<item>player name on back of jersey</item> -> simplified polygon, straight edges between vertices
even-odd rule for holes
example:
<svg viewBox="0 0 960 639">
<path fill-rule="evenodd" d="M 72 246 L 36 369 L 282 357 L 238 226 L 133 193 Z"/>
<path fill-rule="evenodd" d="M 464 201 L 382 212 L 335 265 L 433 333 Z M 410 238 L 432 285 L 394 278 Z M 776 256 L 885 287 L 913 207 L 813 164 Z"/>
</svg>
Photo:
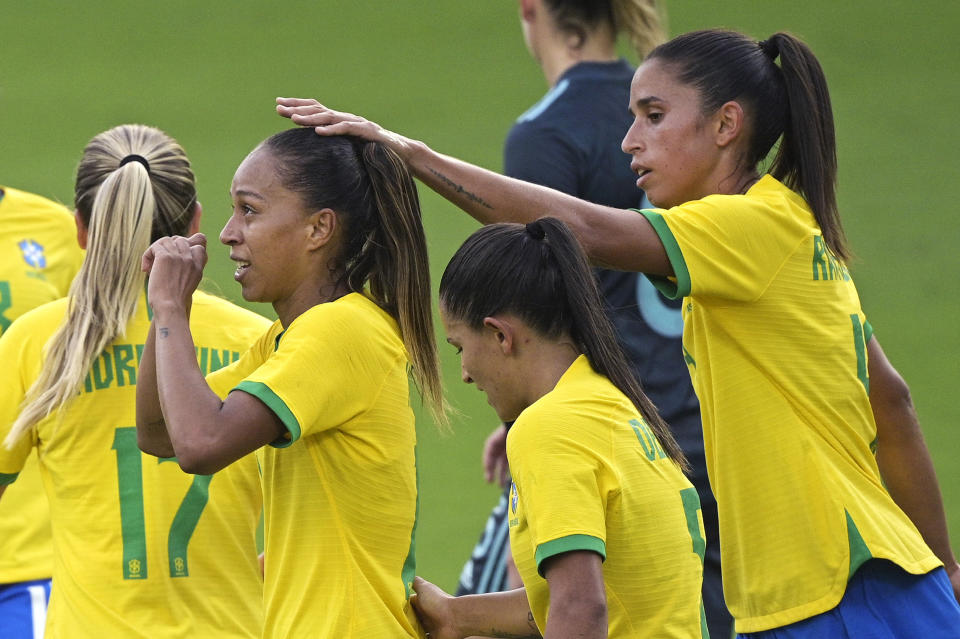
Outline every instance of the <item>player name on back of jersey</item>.
<svg viewBox="0 0 960 639">
<path fill-rule="evenodd" d="M 813 239 L 813 257 L 812 261 L 813 269 L 813 280 L 838 280 L 849 281 L 850 277 L 848 269 L 841 261 L 836 258 L 826 245 L 823 237 L 819 235 L 815 235 Z"/>
<path fill-rule="evenodd" d="M 81 388 L 80 393 L 89 393 L 114 387 L 136 386 L 137 372 L 144 348 L 144 344 L 118 344 L 109 346 L 94 360 Z M 205 375 L 215 371 L 239 359 L 240 352 L 227 349 L 219 349 L 203 346 L 195 347 L 201 372 Z"/>
</svg>

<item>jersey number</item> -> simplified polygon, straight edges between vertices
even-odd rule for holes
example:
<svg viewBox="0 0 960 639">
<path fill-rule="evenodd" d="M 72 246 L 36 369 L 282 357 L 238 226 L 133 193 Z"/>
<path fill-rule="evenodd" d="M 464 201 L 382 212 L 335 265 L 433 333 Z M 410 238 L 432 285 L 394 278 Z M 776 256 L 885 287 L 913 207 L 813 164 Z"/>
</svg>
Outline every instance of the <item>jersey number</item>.
<svg viewBox="0 0 960 639">
<path fill-rule="evenodd" d="M 142 469 L 142 456 L 137 444 L 135 427 L 116 428 L 112 449 L 116 451 L 118 476 L 123 554 L 123 579 L 144 579 L 148 577 L 144 512 Z M 187 554 L 187 546 L 208 500 L 211 475 L 193 475 L 193 481 L 175 515 L 168 534 L 168 549 L 169 571 L 171 577 L 189 577 Z M 159 458 L 158 463 L 174 461 L 174 458 Z"/>
<path fill-rule="evenodd" d="M 680 493 L 689 533 L 692 540 L 692 550 L 699 556 L 702 565 L 704 559 L 706 542 L 701 532 L 698 513 L 701 509 L 699 497 L 694 486 L 680 491 Z"/>
<path fill-rule="evenodd" d="M 8 328 L 12 321 L 3 314 L 8 310 L 12 307 L 12 300 L 9 282 L 5 281 L 0 281 L 0 333 L 2 333 Z"/>
<path fill-rule="evenodd" d="M 857 361 L 857 375 L 869 396 L 869 381 L 867 368 L 865 336 L 863 327 L 857 314 L 851 314 L 850 317 L 852 324 L 855 350 Z"/>
</svg>

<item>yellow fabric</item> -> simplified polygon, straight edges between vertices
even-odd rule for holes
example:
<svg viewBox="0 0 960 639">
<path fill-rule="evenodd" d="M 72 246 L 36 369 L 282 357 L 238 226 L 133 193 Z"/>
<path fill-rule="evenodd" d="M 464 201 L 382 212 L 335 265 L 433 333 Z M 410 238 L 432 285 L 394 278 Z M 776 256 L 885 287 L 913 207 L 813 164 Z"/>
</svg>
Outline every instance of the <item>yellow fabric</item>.
<svg viewBox="0 0 960 639">
<path fill-rule="evenodd" d="M 64 207 L 42 197 L 0 185 L 3 195 L 0 199 L 0 334 L 15 319 L 32 308 L 64 296 L 83 259 L 83 251 L 79 248 L 73 214 Z M 51 578 L 53 566 L 52 544 L 49 521 L 49 507 L 43 494 L 36 456 L 30 455 L 16 483 L 7 488 L 0 502 L 0 584 L 47 579 Z"/>
<path fill-rule="evenodd" d="M 20 471 L 32 448 L 37 447 L 43 484 L 51 505 L 54 547 L 53 586 L 47 620 L 46 638 L 165 637 L 257 637 L 262 623 L 262 588 L 254 539 L 262 504 L 256 460 L 252 454 L 208 479 L 183 473 L 174 460 L 161 460 L 138 452 L 135 433 L 135 388 L 138 357 L 150 326 L 143 296 L 134 319 L 128 324 L 125 337 L 118 338 L 96 359 L 76 398 L 61 413 L 39 423 L 33 436 L 26 436 L 12 452 L 0 446 L 0 473 L 8 477 Z M 66 298 L 42 306 L 24 315 L 0 338 L 0 361 L 14 363 L 0 368 L 0 437 L 7 434 L 26 390 L 39 373 L 44 345 L 65 317 Z M 217 298 L 199 292 L 194 296 L 191 324 L 201 366 L 212 367 L 227 364 L 269 327 L 269 321 Z"/>
<path fill-rule="evenodd" d="M 507 436 L 507 452 L 514 483 L 508 513 L 512 552 L 538 627 L 544 632 L 549 609 L 549 587 L 541 573 L 545 559 L 570 550 L 590 550 L 606 556 L 603 566 L 610 638 L 701 638 L 700 592 L 702 575 L 703 528 L 696 491 L 662 449 L 634 406 L 608 379 L 594 372 L 585 356 L 580 356 L 563 375 L 554 389 L 522 412 Z"/>
<path fill-rule="evenodd" d="M 793 623 L 833 608 L 843 595 L 851 568 L 870 555 L 891 560 L 913 574 L 925 573 L 940 564 L 883 487 L 871 445 L 877 434 L 869 399 L 865 342 L 870 333 L 849 271 L 827 251 L 819 228 L 805 201 L 769 175 L 764 177 L 744 195 L 715 195 L 667 210 L 643 211 L 662 239 L 677 277 L 671 279 L 653 278 L 663 292 L 685 297 L 683 343 L 692 379 L 700 400 L 709 475 L 718 503 L 725 597 L 739 632 L 754 632 Z"/>
<path fill-rule="evenodd" d="M 248 376 L 236 387 L 259 398 L 284 421 L 290 437 L 261 452 L 265 515 L 265 637 L 298 637 L 371 639 L 421 635 L 407 597 L 414 573 L 413 544 L 417 516 L 416 435 L 409 402 L 408 361 L 395 321 L 363 295 L 352 293 L 333 302 L 317 305 L 295 319 L 284 332 L 278 323 L 231 369 L 207 378 L 213 389 L 221 393 L 227 386 L 221 378 L 240 371 Z"/>
</svg>

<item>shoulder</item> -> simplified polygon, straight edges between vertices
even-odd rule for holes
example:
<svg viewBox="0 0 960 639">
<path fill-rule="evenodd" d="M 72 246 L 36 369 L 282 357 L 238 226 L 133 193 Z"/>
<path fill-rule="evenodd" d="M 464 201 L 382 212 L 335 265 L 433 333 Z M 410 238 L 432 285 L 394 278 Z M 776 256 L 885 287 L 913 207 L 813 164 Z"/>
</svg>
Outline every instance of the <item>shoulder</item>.
<svg viewBox="0 0 960 639">
<path fill-rule="evenodd" d="M 555 388 L 525 409 L 518 418 L 510 434 L 516 431 L 521 441 L 528 437 L 539 438 L 555 435 L 576 438 L 594 430 L 603 431 L 608 423 L 610 415 L 618 409 L 631 407 L 628 398 L 605 377 L 595 372 L 585 356 L 580 356 L 560 379 Z"/>
<path fill-rule="evenodd" d="M 68 302 L 67 298 L 60 299 L 43 304 L 26 312 L 13 321 L 0 337 L 8 347 L 17 344 L 21 348 L 42 347 L 62 323 L 66 315 Z"/>
<path fill-rule="evenodd" d="M 248 345 L 270 327 L 271 321 L 255 312 L 245 309 L 217 296 L 197 290 L 193 297 L 193 307 L 191 313 L 191 328 L 203 332 L 211 332 L 217 335 L 228 335 L 243 345 Z"/>
<path fill-rule="evenodd" d="M 391 358 L 394 354 L 405 353 L 396 320 L 363 294 L 350 293 L 334 301 L 316 305 L 295 319 L 288 327 L 280 341 L 280 349 L 305 348 L 312 350 L 320 349 L 329 355 L 337 352 L 346 353 L 390 353 Z"/>
</svg>

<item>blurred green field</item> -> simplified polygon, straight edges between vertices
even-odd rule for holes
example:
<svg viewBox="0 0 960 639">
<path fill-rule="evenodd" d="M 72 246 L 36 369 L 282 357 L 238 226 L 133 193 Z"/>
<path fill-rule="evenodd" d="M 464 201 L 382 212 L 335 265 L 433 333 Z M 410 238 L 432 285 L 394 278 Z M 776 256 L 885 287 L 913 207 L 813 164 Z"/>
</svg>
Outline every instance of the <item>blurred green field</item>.
<svg viewBox="0 0 960 639">
<path fill-rule="evenodd" d="M 109 0 L 76 3 L 0 0 L 5 29 L 0 42 L 0 183 L 44 194 L 71 205 L 73 172 L 84 144 L 97 132 L 123 122 L 157 125 L 179 139 L 194 162 L 204 206 L 203 229 L 215 238 L 229 211 L 228 187 L 235 167 L 260 140 L 288 125 L 272 111 L 275 95 L 316 97 L 334 107 L 355 112 L 428 142 L 438 149 L 497 170 L 501 165 L 501 143 L 513 120 L 545 92 L 542 76 L 524 49 L 513 0 L 423 2 L 289 1 L 285 3 Z M 852 266 L 865 308 L 885 351 L 911 385 L 946 500 L 954 545 L 960 548 L 960 410 L 952 395 L 960 378 L 960 340 L 956 327 L 960 309 L 960 227 L 954 192 L 958 181 L 960 70 L 951 43 L 960 20 L 960 3 L 925 0 L 909 3 L 878 0 L 870 3 L 688 0 L 668 3 L 671 33 L 716 26 L 738 28 L 760 39 L 782 29 L 804 37 L 820 58 L 831 84 L 839 139 L 841 212 L 858 259 Z M 425 417 L 421 420 L 421 524 L 418 534 L 418 572 L 451 589 L 498 491 L 482 482 L 479 447 L 496 420 L 482 395 L 460 383 L 455 354 L 442 346 L 449 397 L 460 411 L 451 434 L 440 436 Z M 476 224 L 430 191 L 421 189 L 434 277 Z M 213 241 L 207 288 L 239 301 L 226 251 Z"/>
</svg>

